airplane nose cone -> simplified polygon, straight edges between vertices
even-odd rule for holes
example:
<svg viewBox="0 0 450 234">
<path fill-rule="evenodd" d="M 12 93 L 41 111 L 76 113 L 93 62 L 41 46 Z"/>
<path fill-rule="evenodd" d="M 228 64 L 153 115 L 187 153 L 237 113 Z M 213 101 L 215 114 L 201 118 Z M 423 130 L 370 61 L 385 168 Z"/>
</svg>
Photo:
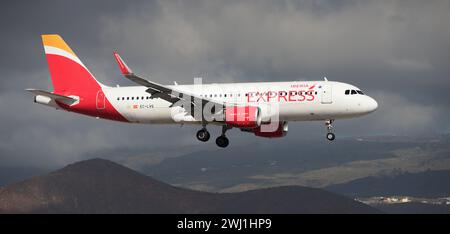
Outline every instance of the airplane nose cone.
<svg viewBox="0 0 450 234">
<path fill-rule="evenodd" d="M 378 108 L 378 104 L 377 101 L 370 97 L 369 98 L 367 105 L 368 111 L 369 113 L 374 111 Z"/>
</svg>

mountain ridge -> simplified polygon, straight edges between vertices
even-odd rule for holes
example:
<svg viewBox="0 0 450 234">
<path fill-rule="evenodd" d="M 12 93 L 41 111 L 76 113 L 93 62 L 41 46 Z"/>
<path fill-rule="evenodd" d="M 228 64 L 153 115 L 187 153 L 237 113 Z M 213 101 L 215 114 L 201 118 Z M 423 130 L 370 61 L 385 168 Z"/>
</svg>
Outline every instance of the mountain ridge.
<svg viewBox="0 0 450 234">
<path fill-rule="evenodd" d="M 379 213 L 379 211 L 366 205 L 345 197 L 318 189 L 296 186 L 287 186 L 255 190 L 237 193 L 211 193 L 179 188 L 159 181 L 118 164 L 104 159 L 91 159 L 71 164 L 59 170 L 4 187 L 0 189 L 0 213 Z"/>
<path fill-rule="evenodd" d="M 416 172 L 405 172 L 393 175 L 377 176 L 371 176 L 362 178 L 339 184 L 335 184 L 324 188 L 325 190 L 355 198 L 357 197 L 388 196 L 398 195 L 433 198 L 450 196 L 450 185 L 448 182 L 450 179 L 450 170 L 428 170 L 430 171 Z"/>
</svg>

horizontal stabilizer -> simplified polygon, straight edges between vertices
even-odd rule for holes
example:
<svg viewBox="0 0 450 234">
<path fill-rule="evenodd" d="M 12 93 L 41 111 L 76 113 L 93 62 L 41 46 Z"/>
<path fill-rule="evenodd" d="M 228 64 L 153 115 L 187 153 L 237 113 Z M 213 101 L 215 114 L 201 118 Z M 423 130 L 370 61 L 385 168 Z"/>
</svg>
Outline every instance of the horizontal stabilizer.
<svg viewBox="0 0 450 234">
<path fill-rule="evenodd" d="M 77 100 L 77 99 L 70 97 L 53 93 L 47 91 L 35 89 L 26 89 L 26 91 L 28 91 L 36 95 L 44 96 L 63 103 L 67 105 L 70 105 L 76 102 Z"/>
</svg>

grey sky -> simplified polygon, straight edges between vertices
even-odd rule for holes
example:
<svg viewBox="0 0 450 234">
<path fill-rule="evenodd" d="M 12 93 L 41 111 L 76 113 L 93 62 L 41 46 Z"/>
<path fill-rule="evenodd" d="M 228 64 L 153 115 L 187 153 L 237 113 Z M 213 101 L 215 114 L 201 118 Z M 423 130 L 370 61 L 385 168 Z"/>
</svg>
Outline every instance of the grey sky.
<svg viewBox="0 0 450 234">
<path fill-rule="evenodd" d="M 450 51 L 450 1 L 346 1 L 211 1 L 202 1 L 25 1 L 11 1 L 3 3 L 0 12 L 0 25 L 2 29 L 0 52 L 0 67 L 2 71 L 0 86 L 1 129 L 0 142 L 0 164 L 57 165 L 76 160 L 87 152 L 118 147 L 146 147 L 188 145 L 197 145 L 194 127 L 134 125 L 95 120 L 90 118 L 57 111 L 32 103 L 32 96 L 22 90 L 32 87 L 52 90 L 39 34 L 54 33 L 61 34 L 84 63 L 101 82 L 111 85 L 133 85 L 120 75 L 111 52 L 116 49 L 136 72 L 147 75 L 157 82 L 169 84 L 175 80 L 181 83 L 191 83 L 194 76 L 203 76 L 206 82 L 312 80 L 326 76 L 330 79 L 354 84 L 378 100 L 380 107 L 374 114 L 358 119 L 335 122 L 337 135 L 405 134 L 412 135 L 438 133 L 449 129 Z M 325 131 L 321 123 L 292 123 L 288 137 L 302 139 L 306 130 L 312 137 L 323 138 Z M 250 135 L 232 131 L 231 142 L 265 142 Z"/>
</svg>

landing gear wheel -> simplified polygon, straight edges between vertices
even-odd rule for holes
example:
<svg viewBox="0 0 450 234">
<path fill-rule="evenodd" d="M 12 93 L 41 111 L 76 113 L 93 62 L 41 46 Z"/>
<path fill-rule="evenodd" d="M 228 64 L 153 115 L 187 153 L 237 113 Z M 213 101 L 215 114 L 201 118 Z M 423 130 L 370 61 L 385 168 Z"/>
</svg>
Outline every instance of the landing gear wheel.
<svg viewBox="0 0 450 234">
<path fill-rule="evenodd" d="M 333 133 L 327 133 L 326 137 L 329 141 L 333 141 L 335 138 L 335 134 Z"/>
<path fill-rule="evenodd" d="M 329 141 L 333 141 L 335 138 L 335 134 L 331 131 L 333 131 L 333 127 L 332 124 L 334 120 L 327 120 L 326 122 L 325 120 L 325 125 L 327 129 L 327 133 L 326 137 Z"/>
<path fill-rule="evenodd" d="M 221 136 L 219 136 L 216 140 L 217 147 L 218 146 L 222 148 L 224 148 L 228 146 L 229 145 L 229 141 L 227 137 L 223 135 Z"/>
<path fill-rule="evenodd" d="M 209 140 L 210 139 L 210 135 L 208 131 L 206 129 L 202 129 L 197 132 L 196 136 L 199 141 L 205 142 Z"/>
</svg>

